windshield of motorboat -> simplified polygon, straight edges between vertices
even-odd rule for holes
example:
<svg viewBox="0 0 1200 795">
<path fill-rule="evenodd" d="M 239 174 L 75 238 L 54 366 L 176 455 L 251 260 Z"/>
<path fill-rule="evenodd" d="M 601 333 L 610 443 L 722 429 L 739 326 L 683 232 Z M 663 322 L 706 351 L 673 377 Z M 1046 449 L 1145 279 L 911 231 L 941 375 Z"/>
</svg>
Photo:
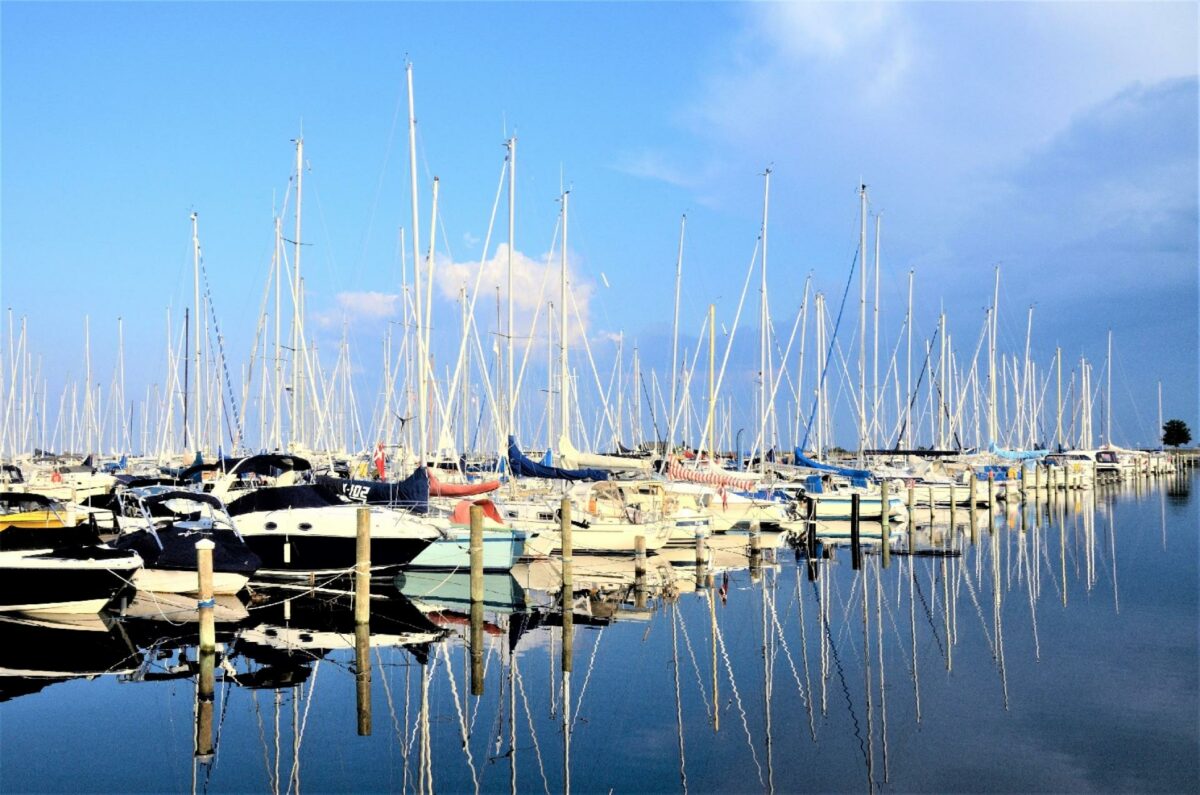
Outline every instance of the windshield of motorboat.
<svg viewBox="0 0 1200 795">
<path fill-rule="evenodd" d="M 54 500 L 39 494 L 16 492 L 0 493 L 0 514 L 10 514 L 27 513 L 43 511 L 58 511 L 62 506 Z"/>
</svg>

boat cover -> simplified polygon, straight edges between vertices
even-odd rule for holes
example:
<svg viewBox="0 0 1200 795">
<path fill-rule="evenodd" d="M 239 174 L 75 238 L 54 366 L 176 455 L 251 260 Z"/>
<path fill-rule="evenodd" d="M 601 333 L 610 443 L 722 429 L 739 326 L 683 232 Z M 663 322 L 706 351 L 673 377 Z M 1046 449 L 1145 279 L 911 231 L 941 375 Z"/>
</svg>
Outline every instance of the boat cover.
<svg viewBox="0 0 1200 795">
<path fill-rule="evenodd" d="M 227 508 L 229 515 L 236 516 L 255 512 L 278 511 L 301 508 L 316 508 L 344 504 L 335 492 L 323 484 L 263 488 L 252 491 L 229 502 Z"/>
<path fill-rule="evenodd" d="M 501 485 L 499 480 L 476 483 L 444 483 L 440 481 L 430 472 L 428 476 L 428 496 L 451 497 L 467 497 L 487 493 L 498 489 Z"/>
<path fill-rule="evenodd" d="M 794 450 L 796 466 L 805 467 L 822 471 L 831 472 L 853 480 L 868 481 L 873 478 L 872 473 L 868 470 L 843 467 L 817 462 L 805 456 L 801 447 Z"/>
<path fill-rule="evenodd" d="M 470 508 L 474 505 L 479 505 L 483 511 L 485 529 L 508 528 L 507 524 L 492 501 L 487 499 L 474 501 L 465 499 L 455 505 L 451 515 L 451 522 L 456 525 L 469 526 L 470 522 Z"/>
<path fill-rule="evenodd" d="M 391 482 L 337 478 L 328 476 L 319 476 L 318 482 L 353 502 L 401 507 L 417 514 L 427 514 L 429 497 L 431 493 L 431 479 L 426 468 L 420 467 L 403 480 Z"/>
<path fill-rule="evenodd" d="M 1050 452 L 1044 449 L 1038 450 L 1010 450 L 999 448 L 994 444 L 989 445 L 989 452 L 1001 458 L 1012 460 L 1025 460 L 1045 457 Z"/>
<path fill-rule="evenodd" d="M 530 477 L 576 481 L 590 480 L 597 481 L 603 481 L 608 479 L 608 473 L 602 470 L 588 468 L 571 470 L 535 463 L 523 454 L 517 444 L 515 437 L 509 435 L 508 442 L 508 457 L 513 476 Z"/>
<path fill-rule="evenodd" d="M 668 467 L 668 475 L 671 479 L 704 484 L 719 487 L 732 488 L 736 490 L 748 491 L 758 488 L 759 482 L 756 478 L 728 473 L 724 470 L 686 466 L 679 463 L 677 459 L 672 458 Z"/>
</svg>

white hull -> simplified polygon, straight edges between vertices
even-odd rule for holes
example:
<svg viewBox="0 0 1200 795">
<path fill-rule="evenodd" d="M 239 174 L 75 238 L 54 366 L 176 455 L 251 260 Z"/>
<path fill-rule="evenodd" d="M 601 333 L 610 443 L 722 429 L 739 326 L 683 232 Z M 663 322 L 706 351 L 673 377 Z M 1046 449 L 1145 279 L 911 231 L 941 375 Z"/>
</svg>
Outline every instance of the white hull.
<svg viewBox="0 0 1200 795">
<path fill-rule="evenodd" d="M 148 591 L 158 593 L 181 594 L 194 594 L 198 592 L 198 572 L 142 568 L 135 573 L 132 580 L 138 591 Z M 213 594 L 218 595 L 234 595 L 245 587 L 249 579 L 246 575 L 224 572 L 213 572 Z"/>
</svg>

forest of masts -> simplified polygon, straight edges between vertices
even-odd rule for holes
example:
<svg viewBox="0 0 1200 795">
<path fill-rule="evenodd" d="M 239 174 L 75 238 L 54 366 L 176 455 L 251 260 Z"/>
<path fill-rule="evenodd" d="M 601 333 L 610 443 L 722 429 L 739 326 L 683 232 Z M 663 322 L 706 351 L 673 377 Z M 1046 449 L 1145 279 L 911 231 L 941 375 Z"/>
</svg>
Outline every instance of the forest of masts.
<svg viewBox="0 0 1200 795">
<path fill-rule="evenodd" d="M 334 351 L 320 350 L 305 322 L 305 281 L 302 273 L 304 140 L 295 140 L 296 165 L 274 222 L 274 244 L 248 358 L 237 357 L 229 346 L 209 286 L 197 213 L 191 213 L 192 306 L 163 316 L 165 367 L 158 380 L 133 393 L 127 389 L 123 319 L 114 322 L 116 358 L 110 372 L 94 372 L 91 321 L 83 317 L 81 374 L 51 379 L 32 343 L 27 319 L 8 310 L 0 353 L 0 460 L 42 451 L 147 456 L 162 461 L 266 449 L 356 454 L 383 444 L 431 457 L 503 453 L 510 432 L 529 448 L 554 448 L 560 435 L 568 435 L 577 447 L 601 452 L 653 441 L 720 451 L 805 448 L 820 457 L 839 445 L 849 451 L 881 449 L 1089 448 L 1112 440 L 1112 334 L 1100 373 L 1084 356 L 1067 360 L 1061 347 L 1040 361 L 1031 354 L 1035 308 L 1024 313 L 1024 345 L 1016 351 L 1000 351 L 1000 267 L 995 267 L 990 304 L 971 327 L 953 332 L 943 311 L 928 335 L 913 334 L 914 271 L 907 272 L 907 298 L 898 327 L 883 325 L 880 296 L 882 216 L 870 213 L 867 186 L 861 186 L 858 255 L 846 282 L 827 295 L 806 279 L 797 312 L 777 327 L 771 316 L 767 288 L 770 169 L 764 175 L 762 220 L 729 333 L 710 307 L 691 349 L 679 350 L 679 292 L 685 264 L 686 216 L 680 222 L 670 372 L 643 366 L 645 356 L 619 336 L 610 366 L 598 367 L 571 288 L 567 264 L 568 192 L 563 192 L 538 307 L 524 329 L 515 325 L 510 274 L 515 243 L 516 138 L 509 138 L 484 246 L 484 259 L 491 248 L 497 213 L 507 185 L 509 281 L 506 319 L 498 286 L 463 285 L 459 292 L 456 340 L 444 315 L 438 347 L 432 341 L 439 180 L 432 183 L 428 247 L 422 249 L 410 72 L 411 227 L 400 230 L 400 315 L 365 359 L 352 352 L 345 326 Z M 725 380 L 751 281 L 758 275 L 758 361 L 752 375 Z M 363 412 L 357 370 L 379 374 L 370 412 Z M 150 360 L 150 342 L 139 339 L 135 356 Z M 1103 427 L 1093 426 L 1098 407 Z M 752 407 L 743 397 L 753 387 Z"/>
</svg>

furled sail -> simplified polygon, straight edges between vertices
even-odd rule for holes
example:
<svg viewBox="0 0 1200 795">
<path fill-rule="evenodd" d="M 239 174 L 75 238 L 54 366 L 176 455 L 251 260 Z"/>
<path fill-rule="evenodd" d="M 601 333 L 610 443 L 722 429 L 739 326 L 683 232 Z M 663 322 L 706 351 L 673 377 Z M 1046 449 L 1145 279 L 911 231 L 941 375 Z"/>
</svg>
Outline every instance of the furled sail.
<svg viewBox="0 0 1200 795">
<path fill-rule="evenodd" d="M 544 465 L 534 462 L 522 453 L 517 444 L 515 437 L 510 436 L 508 440 L 508 457 L 512 475 L 520 477 L 532 477 L 575 481 L 586 480 L 596 480 L 600 481 L 608 479 L 608 473 L 600 469 L 566 469 Z"/>
<path fill-rule="evenodd" d="M 610 470 L 635 470 L 650 471 L 652 463 L 649 459 L 582 453 L 575 448 L 566 436 L 561 436 L 559 440 L 559 450 L 562 462 L 568 467 L 586 467 Z"/>
</svg>

